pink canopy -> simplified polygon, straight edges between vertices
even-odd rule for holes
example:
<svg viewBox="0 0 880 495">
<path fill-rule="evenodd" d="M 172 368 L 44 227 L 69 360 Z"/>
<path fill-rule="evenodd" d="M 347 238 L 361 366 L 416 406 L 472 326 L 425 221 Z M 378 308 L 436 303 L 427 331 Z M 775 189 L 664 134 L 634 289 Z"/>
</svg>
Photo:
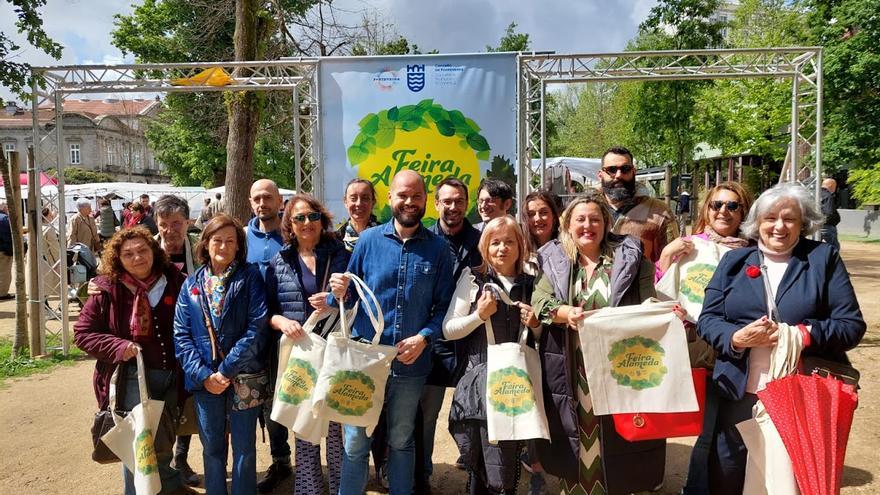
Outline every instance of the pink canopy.
<svg viewBox="0 0 880 495">
<path fill-rule="evenodd" d="M 48 185 L 57 185 L 57 179 L 49 176 L 42 172 L 40 172 L 40 187 Z M 28 176 L 27 172 L 20 172 L 20 185 L 24 186 L 28 184 Z M 0 177 L 0 186 L 3 186 L 4 184 L 2 177 Z"/>
</svg>

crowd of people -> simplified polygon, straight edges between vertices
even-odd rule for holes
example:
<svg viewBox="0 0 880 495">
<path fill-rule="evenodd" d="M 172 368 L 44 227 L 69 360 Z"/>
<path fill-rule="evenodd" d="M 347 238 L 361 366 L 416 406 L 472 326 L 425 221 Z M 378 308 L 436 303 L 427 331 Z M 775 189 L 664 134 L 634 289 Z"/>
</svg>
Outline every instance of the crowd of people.
<svg viewBox="0 0 880 495">
<path fill-rule="evenodd" d="M 97 359 L 93 383 L 99 408 L 108 408 L 109 379 L 118 367 L 123 407 L 132 407 L 139 399 L 132 358 L 141 351 L 147 368 L 150 397 L 164 399 L 166 412 L 176 420 L 191 400 L 204 453 L 204 485 L 210 495 L 226 493 L 228 443 L 232 445 L 232 493 L 270 493 L 293 474 L 295 494 L 363 494 L 368 481 L 371 452 L 378 480 L 394 494 L 430 493 L 438 415 L 448 391 L 453 401 L 447 427 L 458 448 L 458 465 L 468 473 L 464 494 L 511 494 L 528 472 L 530 492 L 623 494 L 657 489 L 664 483 L 665 440 L 628 442 L 617 433 L 609 416 L 594 415 L 577 328 L 589 310 L 638 304 L 655 295 L 655 284 L 673 262 L 694 249 L 694 237 L 731 247 L 706 286 L 704 311 L 685 326 L 693 365 L 715 370 L 708 384 L 703 430 L 694 447 L 683 493 L 742 494 L 747 452 L 734 424 L 749 417 L 758 392 L 764 385 L 779 322 L 800 326 L 807 344 L 803 353 L 846 363 L 846 351 L 856 346 L 867 328 L 837 247 L 809 239 L 825 218 L 805 189 L 792 183 L 774 186 L 754 201 L 742 185 L 728 181 L 711 188 L 696 208 L 692 235 L 681 237 L 676 217 L 662 201 L 637 194 L 633 156 L 626 148 L 613 147 L 602 156 L 601 187 L 563 204 L 548 191 L 532 192 L 518 203 L 519 220 L 509 213 L 517 201 L 509 184 L 489 177 L 481 182 L 475 202 L 481 221 L 473 226 L 466 217 L 470 202 L 467 185 L 452 177 L 439 183 L 430 199 L 423 178 L 411 169 L 396 173 L 387 199 L 393 219 L 380 225 L 372 214 L 380 202 L 370 181 L 355 179 L 345 186 L 343 198 L 349 217 L 336 228 L 326 206 L 305 192 L 294 195 L 285 205 L 274 182 L 259 179 L 249 191 L 254 217 L 245 227 L 219 210 L 205 221 L 200 234 L 191 233 L 188 203 L 174 196 L 161 196 L 150 209 L 132 210 L 118 231 L 105 238 L 99 275 L 89 287 L 89 297 L 75 326 L 75 344 Z M 354 296 L 348 274 L 359 276 L 374 293 L 385 320 L 380 343 L 398 348 L 387 384 L 382 419 L 371 436 L 365 428 L 331 423 L 326 439 L 326 477 L 322 469 L 321 446 L 295 438 L 292 464 L 288 428 L 269 419 L 281 336 L 302 339 L 306 319 Z M 488 442 L 485 405 L 488 329 L 495 343 L 518 342 L 523 327 L 528 329 L 526 344 L 539 351 L 550 440 Z M 163 493 L 190 493 L 200 481 L 188 464 L 189 436 L 179 436 L 157 451 Z M 256 469 L 256 431 L 260 415 L 266 420 L 272 464 L 258 483 Z M 362 310 L 352 323 L 352 338 L 371 340 L 376 330 Z M 756 287 L 746 267 L 766 265 L 772 294 Z M 104 237 L 83 205 L 77 231 Z M 439 219 L 428 228 L 422 223 L 428 201 L 434 200 Z M 176 421 L 162 422 L 157 437 L 174 437 Z M 124 471 L 125 493 L 134 493 L 131 473 Z M 248 400 L 236 391 L 245 386 L 260 400 Z M 139 215 L 154 219 L 153 234 Z M 686 311 L 676 305 L 674 312 L 684 320 Z M 776 314 L 770 315 L 768 300 L 775 301 Z"/>
</svg>

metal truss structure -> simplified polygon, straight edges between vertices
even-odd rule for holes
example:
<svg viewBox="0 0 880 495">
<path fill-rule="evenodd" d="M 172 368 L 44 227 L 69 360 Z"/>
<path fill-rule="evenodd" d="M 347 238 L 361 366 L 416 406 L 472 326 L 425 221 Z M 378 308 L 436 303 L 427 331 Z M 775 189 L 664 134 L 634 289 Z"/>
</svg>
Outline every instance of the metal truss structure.
<svg viewBox="0 0 880 495">
<path fill-rule="evenodd" d="M 688 80 L 743 78 L 788 78 L 793 81 L 791 143 L 783 180 L 800 180 L 808 183 L 821 175 L 822 117 L 822 48 L 810 48 L 663 51 L 565 55 L 545 54 L 520 54 L 518 58 L 518 195 L 523 198 L 535 184 L 543 184 L 546 165 L 545 100 L 548 84 L 603 82 Z M 28 164 L 30 198 L 39 197 L 36 188 L 42 163 L 54 163 L 57 171 L 58 193 L 42 196 L 42 204 L 35 208 L 29 207 L 30 242 L 41 254 L 46 251 L 42 231 L 41 207 L 53 203 L 59 213 L 59 222 L 46 227 L 56 231 L 59 240 L 58 253 L 65 253 L 64 168 L 66 161 L 62 115 L 64 98 L 72 94 L 197 92 L 210 91 L 292 91 L 297 116 L 294 120 L 295 188 L 299 191 L 310 191 L 322 200 L 324 179 L 321 164 L 318 72 L 319 58 L 293 58 L 274 61 L 116 65 L 86 65 L 33 68 L 34 75 L 45 82 L 45 86 L 32 85 L 33 141 L 35 160 Z M 62 258 L 49 269 L 57 273 L 59 284 L 54 294 L 43 294 L 41 284 L 32 284 L 28 311 L 40 311 L 40 328 L 30 330 L 41 334 L 40 355 L 50 346 L 68 352 L 70 341 L 69 333 L 66 259 Z M 39 269 L 47 264 L 31 262 L 32 279 L 40 280 Z M 54 140 L 55 153 L 49 157 L 45 151 Z M 532 167 L 531 158 L 541 158 L 539 167 Z M 814 172 L 806 163 L 811 159 L 815 162 Z M 817 199 L 820 180 L 815 180 Z M 61 306 L 53 309 L 55 297 Z"/>
<path fill-rule="evenodd" d="M 297 190 L 313 191 L 320 196 L 319 150 L 318 73 L 318 60 L 313 58 L 299 58 L 274 61 L 117 65 L 83 65 L 33 68 L 34 80 L 43 79 L 44 85 L 32 84 L 32 113 L 34 160 L 27 165 L 30 201 L 41 197 L 41 203 L 29 206 L 30 247 L 37 247 L 39 262 L 30 264 L 31 280 L 40 280 L 51 275 L 47 270 L 55 272 L 58 283 L 48 287 L 50 294 L 43 294 L 43 283 L 31 284 L 28 303 L 29 313 L 40 312 L 39 328 L 30 328 L 31 335 L 40 334 L 40 350 L 32 350 L 32 354 L 44 354 L 51 349 L 60 349 L 67 355 L 70 345 L 68 310 L 68 281 L 66 265 L 66 226 L 64 196 L 64 169 L 66 162 L 63 121 L 63 101 L 70 94 L 202 92 L 211 91 L 291 91 L 298 114 L 294 120 L 295 182 Z M 52 204 L 59 213 L 58 221 L 45 226 L 57 233 L 59 260 L 51 266 L 41 260 L 48 249 L 44 241 L 41 208 Z M 42 164 L 54 164 L 57 172 L 58 191 L 41 195 L 38 188 Z M 54 144 L 55 153 L 49 155 L 50 144 Z"/>
<path fill-rule="evenodd" d="M 534 184 L 543 184 L 546 165 L 545 100 L 548 84 L 593 83 L 613 83 L 631 81 L 654 81 L 765 78 L 782 78 L 792 80 L 790 141 L 788 157 L 780 180 L 801 182 L 814 186 L 818 202 L 822 162 L 822 48 L 817 47 L 657 51 L 566 55 L 546 54 L 520 54 L 519 59 L 519 171 L 518 194 L 523 198 Z M 540 165 L 533 168 L 531 158 L 541 158 Z"/>
</svg>

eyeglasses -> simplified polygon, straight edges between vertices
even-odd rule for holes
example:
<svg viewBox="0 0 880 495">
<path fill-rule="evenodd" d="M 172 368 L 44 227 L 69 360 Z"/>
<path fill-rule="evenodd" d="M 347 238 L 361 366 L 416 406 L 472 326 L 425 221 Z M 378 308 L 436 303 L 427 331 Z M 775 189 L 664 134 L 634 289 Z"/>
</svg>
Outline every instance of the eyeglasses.
<svg viewBox="0 0 880 495">
<path fill-rule="evenodd" d="M 602 170 L 610 175 L 615 175 L 619 171 L 625 174 L 629 173 L 634 170 L 634 166 L 629 164 L 618 166 L 613 166 L 603 167 Z"/>
<path fill-rule="evenodd" d="M 709 206 L 712 210 L 717 211 L 721 211 L 722 207 L 726 206 L 727 210 L 731 212 L 738 210 L 741 205 L 738 201 L 710 201 Z"/>
<path fill-rule="evenodd" d="M 292 217 L 295 222 L 300 223 L 304 223 L 307 218 L 311 222 L 316 222 L 321 220 L 322 215 L 318 212 L 311 212 L 307 214 L 299 214 Z"/>
<path fill-rule="evenodd" d="M 494 205 L 498 204 L 499 200 L 499 198 L 491 197 L 489 198 L 479 198 L 477 201 L 478 204 L 483 205 Z"/>
</svg>

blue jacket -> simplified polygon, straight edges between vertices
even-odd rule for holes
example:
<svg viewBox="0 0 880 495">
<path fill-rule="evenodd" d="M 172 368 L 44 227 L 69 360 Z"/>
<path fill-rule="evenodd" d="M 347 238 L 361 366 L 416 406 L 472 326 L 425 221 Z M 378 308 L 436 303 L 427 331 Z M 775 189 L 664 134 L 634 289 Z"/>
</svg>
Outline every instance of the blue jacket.
<svg viewBox="0 0 880 495">
<path fill-rule="evenodd" d="M 311 307 L 308 302 L 302 284 L 297 248 L 287 245 L 273 258 L 266 272 L 266 291 L 269 316 L 280 315 L 303 324 L 311 313 Z M 345 272 L 349 261 L 350 255 L 341 241 L 334 240 L 323 240 L 315 247 L 316 261 L 316 278 L 319 285 L 323 283 L 325 274 L 340 273 Z M 328 270 L 328 260 L 330 264 Z"/>
<path fill-rule="evenodd" d="M 392 220 L 384 224 L 364 231 L 359 238 L 346 271 L 359 276 L 374 293 L 384 314 L 384 331 L 379 343 L 386 345 L 393 345 L 411 336 L 421 335 L 428 340 L 428 346 L 414 363 L 408 366 L 395 359 L 392 365 L 392 374 L 406 376 L 427 376 L 432 368 L 432 342 L 442 335 L 442 323 L 452 296 L 454 285 L 452 278 L 452 260 L 446 241 L 422 226 L 405 243 L 398 237 Z M 352 332 L 354 338 L 372 339 L 374 335 L 372 324 L 361 306 L 355 319 Z M 349 308 L 356 299 L 356 293 L 350 285 L 346 304 Z M 328 298 L 329 304 L 338 305 L 331 293 Z"/>
<path fill-rule="evenodd" d="M 266 233 L 260 230 L 259 225 L 259 218 L 253 217 L 245 228 L 247 244 L 247 262 L 252 263 L 258 266 L 261 274 L 265 280 L 267 268 L 278 252 L 283 248 L 284 244 L 280 229 Z"/>
<path fill-rule="evenodd" d="M 848 362 L 845 352 L 858 344 L 867 329 L 847 271 L 836 249 L 830 245 L 802 238 L 795 247 L 787 269 L 777 291 L 776 298 L 780 321 L 793 325 L 803 323 L 811 326 L 811 345 L 803 351 L 803 355 L 818 355 L 830 360 Z M 718 351 L 713 378 L 728 398 L 738 400 L 744 396 L 749 368 L 749 351 L 737 352 L 731 346 L 732 335 L 740 328 L 768 314 L 763 278 L 749 278 L 745 272 L 748 266 L 760 266 L 759 251 L 756 246 L 730 251 L 723 256 L 705 291 L 703 309 L 698 321 L 697 332 Z"/>
<path fill-rule="evenodd" d="M 175 310 L 174 331 L 175 352 L 183 370 L 187 391 L 202 390 L 204 380 L 216 371 L 231 379 L 241 373 L 254 373 L 267 369 L 263 351 L 267 336 L 266 321 L 267 315 L 264 282 L 257 267 L 249 263 L 238 268 L 230 277 L 220 324 L 215 328 L 220 347 L 226 357 L 212 362 L 211 340 L 206 326 L 200 300 L 204 295 L 203 283 L 206 267 L 199 268 L 196 273 L 188 276 L 180 292 Z"/>
</svg>

